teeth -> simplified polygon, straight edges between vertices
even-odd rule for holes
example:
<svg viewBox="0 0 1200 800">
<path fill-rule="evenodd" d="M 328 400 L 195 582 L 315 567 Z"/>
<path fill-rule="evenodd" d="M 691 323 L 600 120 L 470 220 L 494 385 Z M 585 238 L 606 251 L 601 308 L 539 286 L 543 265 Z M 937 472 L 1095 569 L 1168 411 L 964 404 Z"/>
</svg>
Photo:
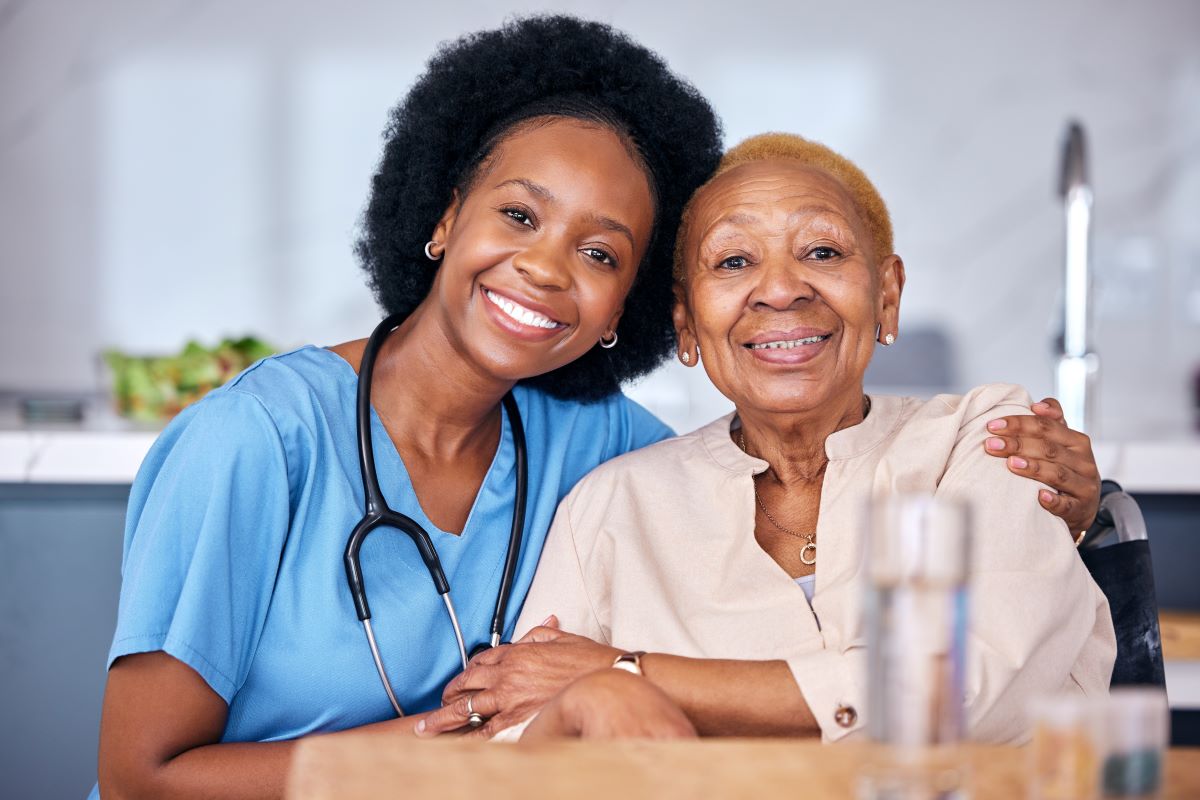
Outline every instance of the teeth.
<svg viewBox="0 0 1200 800">
<path fill-rule="evenodd" d="M 792 349 L 796 347 L 811 344 L 815 344 L 829 337 L 826 335 L 819 335 L 800 339 L 785 341 L 776 341 L 749 345 L 749 349 Z"/>
<path fill-rule="evenodd" d="M 560 327 L 559 323 L 511 301 L 485 288 L 485 294 L 490 301 L 515 320 L 529 326 L 551 329 Z"/>
</svg>

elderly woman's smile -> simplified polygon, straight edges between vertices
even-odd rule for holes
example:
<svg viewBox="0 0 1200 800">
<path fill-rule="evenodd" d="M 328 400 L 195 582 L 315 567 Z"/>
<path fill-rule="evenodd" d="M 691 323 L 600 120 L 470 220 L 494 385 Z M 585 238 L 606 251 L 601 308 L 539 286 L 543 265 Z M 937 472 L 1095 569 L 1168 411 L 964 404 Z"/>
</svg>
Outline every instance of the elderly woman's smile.
<svg viewBox="0 0 1200 800">
<path fill-rule="evenodd" d="M 754 337 L 744 346 L 758 358 L 769 363 L 799 364 L 811 359 L 821 352 L 821 346 L 830 339 L 832 333 L 824 332 L 809 326 L 803 326 L 786 331 L 773 330 Z"/>
<path fill-rule="evenodd" d="M 694 337 L 709 375 L 720 390 L 740 404 L 774 411 L 824 405 L 836 398 L 856 398 L 879 326 L 894 315 L 904 274 L 900 260 L 875 246 L 870 228 L 846 187 L 831 173 L 791 160 L 775 159 L 739 165 L 723 173 L 697 194 L 692 204 L 680 253 L 687 312 L 681 337 Z"/>
</svg>

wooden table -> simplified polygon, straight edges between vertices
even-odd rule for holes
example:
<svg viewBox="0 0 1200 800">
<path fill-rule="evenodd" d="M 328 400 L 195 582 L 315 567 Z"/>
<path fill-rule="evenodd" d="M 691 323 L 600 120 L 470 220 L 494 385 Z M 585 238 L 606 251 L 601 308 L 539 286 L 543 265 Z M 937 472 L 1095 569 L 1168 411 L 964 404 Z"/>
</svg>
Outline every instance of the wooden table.
<svg viewBox="0 0 1200 800">
<path fill-rule="evenodd" d="M 1160 611 L 1160 631 L 1164 660 L 1200 660 L 1200 613 L 1179 611 Z"/>
<path fill-rule="evenodd" d="M 332 738 L 313 737 L 300 742 L 293 762 L 287 797 L 293 800 L 365 800 L 369 798 L 480 798 L 487 800 L 546 798 L 663 798 L 667 800 L 703 798 L 815 800 L 854 797 L 855 777 L 866 753 L 859 744 L 822 745 L 814 741 L 718 739 L 682 742 L 588 742 L 566 741 L 531 744 L 478 743 L 451 740 L 421 741 L 352 735 Z M 1024 749 L 999 746 L 971 746 L 966 751 L 972 769 L 972 800 L 1025 800 L 1028 753 Z M 1200 749 L 1174 749 L 1167 754 L 1165 799 L 1200 799 Z"/>
</svg>

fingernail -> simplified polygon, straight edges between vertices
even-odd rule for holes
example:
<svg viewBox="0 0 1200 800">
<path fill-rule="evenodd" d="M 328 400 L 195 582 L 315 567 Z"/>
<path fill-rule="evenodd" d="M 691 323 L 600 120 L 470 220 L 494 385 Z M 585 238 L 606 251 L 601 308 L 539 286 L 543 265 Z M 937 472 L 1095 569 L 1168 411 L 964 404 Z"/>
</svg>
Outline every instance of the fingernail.
<svg viewBox="0 0 1200 800">
<path fill-rule="evenodd" d="M 991 431 L 998 431 L 1006 428 L 1007 424 L 1006 420 L 1002 419 L 996 419 L 987 423 L 987 429 Z"/>
<path fill-rule="evenodd" d="M 554 618 L 554 614 L 551 614 L 540 623 L 540 626 L 543 627 L 548 625 L 552 622 Z"/>
<path fill-rule="evenodd" d="M 996 437 L 992 437 L 987 439 L 985 447 L 989 450 L 996 451 L 1003 450 L 1005 446 L 1005 443 L 1003 439 Z"/>
<path fill-rule="evenodd" d="M 1052 502 L 1055 496 L 1051 491 L 1043 489 L 1039 493 L 1040 498 L 1042 502 L 1047 504 Z"/>
<path fill-rule="evenodd" d="M 1043 410 L 1049 407 L 1047 404 L 1042 402 L 1036 402 L 1031 405 L 1031 410 Z"/>
<path fill-rule="evenodd" d="M 417 724 L 414 729 L 414 732 L 418 735 L 424 734 L 426 727 L 426 721 L 422 718 Z"/>
<path fill-rule="evenodd" d="M 1024 458 L 1017 456 L 1013 456 L 1008 460 L 1011 466 L 1017 469 L 1024 469 L 1028 467 L 1028 462 Z"/>
</svg>

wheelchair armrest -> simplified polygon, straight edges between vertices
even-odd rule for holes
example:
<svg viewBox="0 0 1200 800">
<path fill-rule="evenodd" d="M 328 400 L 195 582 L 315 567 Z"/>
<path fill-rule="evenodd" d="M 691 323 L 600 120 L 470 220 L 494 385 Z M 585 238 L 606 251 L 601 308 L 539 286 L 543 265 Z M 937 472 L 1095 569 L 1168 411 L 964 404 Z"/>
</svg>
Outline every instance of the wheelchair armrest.
<svg viewBox="0 0 1200 800">
<path fill-rule="evenodd" d="M 1148 540 L 1148 533 L 1143 516 L 1135 500 L 1114 481 L 1102 480 L 1100 506 L 1095 520 L 1082 539 L 1079 547 L 1080 551 L 1094 550 L 1125 542 Z"/>
</svg>

